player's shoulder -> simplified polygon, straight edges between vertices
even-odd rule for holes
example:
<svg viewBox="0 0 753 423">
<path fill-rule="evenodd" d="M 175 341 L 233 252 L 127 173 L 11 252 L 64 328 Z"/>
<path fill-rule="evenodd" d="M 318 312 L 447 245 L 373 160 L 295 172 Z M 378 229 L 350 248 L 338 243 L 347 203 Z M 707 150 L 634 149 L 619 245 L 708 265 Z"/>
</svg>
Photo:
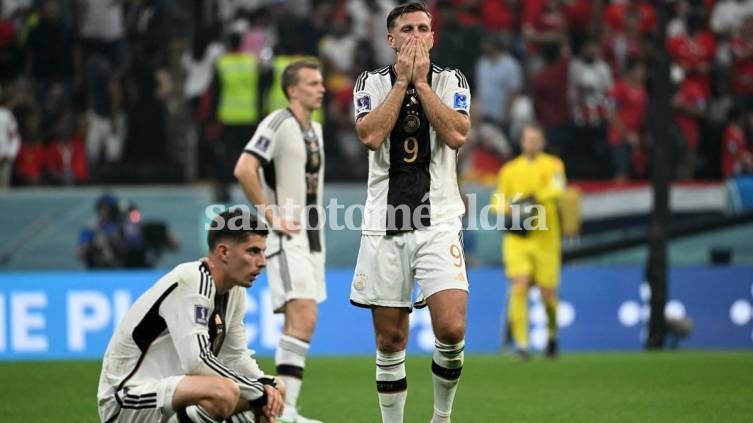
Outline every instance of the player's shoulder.
<svg viewBox="0 0 753 423">
<path fill-rule="evenodd" d="M 503 166 L 503 171 L 505 168 L 511 170 L 522 165 L 526 160 L 525 155 L 521 154 L 519 155 L 508 162 Z"/>
<path fill-rule="evenodd" d="M 564 163 L 560 157 L 547 153 L 542 153 L 542 158 L 545 163 L 549 166 L 554 169 L 559 169 L 564 168 Z"/>
<path fill-rule="evenodd" d="M 274 132 L 278 131 L 286 122 L 294 117 L 292 111 L 288 108 L 282 108 L 274 111 L 268 114 L 261 123 L 261 127 L 262 126 Z"/>
<path fill-rule="evenodd" d="M 354 89 L 356 92 L 365 89 L 366 86 L 375 83 L 382 81 L 391 81 L 390 72 L 390 66 L 385 66 L 376 69 L 363 71 L 358 77 L 354 85 Z"/>
<path fill-rule="evenodd" d="M 432 77 L 440 80 L 456 82 L 459 87 L 468 89 L 469 87 L 467 80 L 463 72 L 456 68 L 444 67 L 432 63 Z"/>
<path fill-rule="evenodd" d="M 180 286 L 190 291 L 196 291 L 199 295 L 211 298 L 214 293 L 214 282 L 209 269 L 205 261 L 200 260 L 187 262 L 178 265 L 169 272 L 166 276 L 178 282 Z"/>
</svg>

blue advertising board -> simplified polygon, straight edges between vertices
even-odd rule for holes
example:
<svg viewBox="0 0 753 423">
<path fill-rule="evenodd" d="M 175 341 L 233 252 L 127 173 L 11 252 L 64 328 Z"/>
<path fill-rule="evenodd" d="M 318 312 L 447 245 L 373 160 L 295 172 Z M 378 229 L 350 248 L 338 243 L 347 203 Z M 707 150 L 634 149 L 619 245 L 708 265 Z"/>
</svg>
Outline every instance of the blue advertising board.
<svg viewBox="0 0 753 423">
<path fill-rule="evenodd" d="M 162 275 L 163 271 L 120 271 L 116 272 L 45 272 L 0 274 L 0 360 L 39 359 L 96 359 L 102 356 L 115 325 L 138 295 Z M 642 269 L 637 267 L 572 267 L 564 269 L 558 320 L 561 329 L 560 343 L 563 350 L 632 350 L 641 348 L 648 316 L 649 289 L 642 281 Z M 670 318 L 692 318 L 693 330 L 680 346 L 694 348 L 753 348 L 753 267 L 695 267 L 671 269 L 668 302 L 665 314 Z M 315 355 L 372 355 L 375 349 L 370 312 L 351 306 L 348 301 L 352 269 L 331 269 L 327 271 L 328 299 L 320 306 L 320 319 L 310 352 Z M 469 353 L 492 353 L 500 350 L 506 303 L 507 289 L 502 269 L 470 269 L 471 294 L 469 301 L 466 348 Z M 249 306 L 246 320 L 251 349 L 264 356 L 273 355 L 282 324 L 281 316 L 272 313 L 266 279 L 262 277 L 247 293 Z M 428 311 L 424 309 L 411 313 L 409 351 L 414 353 L 429 352 L 434 346 Z M 542 348 L 546 340 L 546 317 L 536 289 L 530 295 L 530 323 L 531 343 L 534 348 Z"/>
</svg>

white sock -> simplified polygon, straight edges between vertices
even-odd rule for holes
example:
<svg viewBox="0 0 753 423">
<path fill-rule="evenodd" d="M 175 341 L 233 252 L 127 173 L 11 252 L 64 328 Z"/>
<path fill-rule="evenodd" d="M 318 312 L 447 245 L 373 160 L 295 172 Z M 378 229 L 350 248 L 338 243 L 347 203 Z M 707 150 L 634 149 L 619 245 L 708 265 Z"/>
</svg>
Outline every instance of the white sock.
<svg viewBox="0 0 753 423">
<path fill-rule="evenodd" d="M 302 384 L 303 373 L 305 366 L 305 360 L 309 347 L 309 343 L 285 334 L 281 335 L 275 357 L 278 377 L 282 379 L 286 386 L 285 409 L 290 412 L 297 409 L 297 404 L 300 391 Z"/>
<path fill-rule="evenodd" d="M 385 353 L 377 350 L 376 357 L 376 380 L 378 396 L 383 423 L 403 423 L 404 408 L 407 396 L 407 381 L 405 367 L 405 358 L 406 354 L 405 350 L 393 353 Z"/>
<path fill-rule="evenodd" d="M 441 423 L 450 422 L 450 416 L 452 411 L 452 407 L 464 360 L 464 339 L 453 345 L 448 345 L 435 340 L 435 349 L 433 353 L 432 372 L 432 376 L 434 388 L 434 416 L 431 421 L 433 423 Z"/>
</svg>

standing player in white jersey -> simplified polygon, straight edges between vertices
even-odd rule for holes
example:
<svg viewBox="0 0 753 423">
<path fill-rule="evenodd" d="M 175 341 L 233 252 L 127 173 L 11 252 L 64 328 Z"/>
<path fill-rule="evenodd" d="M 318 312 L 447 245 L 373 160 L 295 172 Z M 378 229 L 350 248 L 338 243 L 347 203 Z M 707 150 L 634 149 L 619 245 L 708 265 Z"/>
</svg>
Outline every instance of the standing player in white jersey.
<svg viewBox="0 0 753 423">
<path fill-rule="evenodd" d="M 285 412 L 278 422 L 317 423 L 298 414 L 297 402 L 302 383 L 306 357 L 317 319 L 317 305 L 326 299 L 324 276 L 324 246 L 322 226 L 318 210 L 322 205 L 324 165 L 322 128 L 319 123 L 311 120 L 312 112 L 321 106 L 325 89 L 322 76 L 316 63 L 308 61 L 295 61 L 283 69 L 282 88 L 289 102 L 289 107 L 271 113 L 262 121 L 236 164 L 235 174 L 249 200 L 271 224 L 274 231 L 269 240 L 269 281 L 273 310 L 285 316 L 284 328 L 275 355 L 278 376 L 284 381 L 287 390 Z"/>
<path fill-rule="evenodd" d="M 410 3 L 394 8 L 387 17 L 388 43 L 396 53 L 396 64 L 360 75 L 354 89 L 356 128 L 362 143 L 369 148 L 370 167 L 362 238 L 350 297 L 352 304 L 371 308 L 376 336 L 376 382 L 383 422 L 402 422 L 407 390 L 405 359 L 414 279 L 418 280 L 419 288 L 417 306 L 429 305 L 435 339 L 432 368 L 434 388 L 434 411 L 432 423 L 449 422 L 454 398 L 463 363 L 468 285 L 460 236 L 462 215 L 464 210 L 456 178 L 456 152 L 465 142 L 469 127 L 470 91 L 465 78 L 458 70 L 442 69 L 430 63 L 429 51 L 433 44 L 430 13 L 422 3 Z"/>
<path fill-rule="evenodd" d="M 210 252 L 204 259 L 179 265 L 164 276 L 136 300 L 114 332 L 104 356 L 97 397 L 101 422 L 224 422 L 253 422 L 247 411 L 253 411 L 272 422 L 282 413 L 283 399 L 274 378 L 264 375 L 248 349 L 244 318 L 246 310 L 246 292 L 266 264 L 265 252 L 268 229 L 248 213 L 224 212 L 215 218 L 207 237 Z"/>
</svg>

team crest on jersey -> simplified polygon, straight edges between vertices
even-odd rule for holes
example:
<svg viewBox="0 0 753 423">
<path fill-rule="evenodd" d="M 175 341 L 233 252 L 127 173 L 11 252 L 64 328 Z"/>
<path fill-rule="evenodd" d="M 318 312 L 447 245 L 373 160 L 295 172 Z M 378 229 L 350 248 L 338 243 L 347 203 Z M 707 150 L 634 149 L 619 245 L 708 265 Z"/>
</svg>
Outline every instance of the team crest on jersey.
<svg viewBox="0 0 753 423">
<path fill-rule="evenodd" d="M 204 306 L 200 305 L 195 305 L 195 322 L 202 325 L 207 325 L 208 323 L 208 308 Z"/>
<path fill-rule="evenodd" d="M 363 95 L 356 98 L 356 114 L 360 114 L 366 112 L 371 112 L 371 99 L 369 95 Z"/>
<path fill-rule="evenodd" d="M 272 141 L 268 138 L 263 136 L 260 136 L 257 141 L 256 140 L 255 146 L 259 151 L 266 152 Z"/>
<path fill-rule="evenodd" d="M 458 109 L 466 111 L 468 111 L 469 106 L 468 105 L 468 98 L 466 94 L 460 93 L 455 93 L 454 98 L 454 109 Z"/>
</svg>

